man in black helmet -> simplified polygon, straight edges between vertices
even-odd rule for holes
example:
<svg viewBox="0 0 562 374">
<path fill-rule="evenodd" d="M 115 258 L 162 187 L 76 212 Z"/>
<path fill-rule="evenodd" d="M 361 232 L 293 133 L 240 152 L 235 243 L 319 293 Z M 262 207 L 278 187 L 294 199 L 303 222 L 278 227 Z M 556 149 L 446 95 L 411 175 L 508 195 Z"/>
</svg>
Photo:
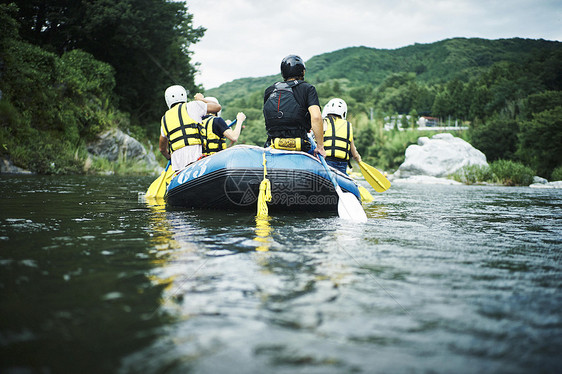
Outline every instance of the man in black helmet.
<svg viewBox="0 0 562 374">
<path fill-rule="evenodd" d="M 278 82 L 266 89 L 264 95 L 264 114 L 268 138 L 265 145 L 280 149 L 297 150 L 308 152 L 312 148 L 307 134 L 312 129 L 316 142 L 315 154 L 326 155 L 324 148 L 323 135 L 323 127 L 321 111 L 318 96 L 314 86 L 304 81 L 305 69 L 304 61 L 297 55 L 288 55 L 281 61 L 281 72 L 284 82 Z"/>
</svg>

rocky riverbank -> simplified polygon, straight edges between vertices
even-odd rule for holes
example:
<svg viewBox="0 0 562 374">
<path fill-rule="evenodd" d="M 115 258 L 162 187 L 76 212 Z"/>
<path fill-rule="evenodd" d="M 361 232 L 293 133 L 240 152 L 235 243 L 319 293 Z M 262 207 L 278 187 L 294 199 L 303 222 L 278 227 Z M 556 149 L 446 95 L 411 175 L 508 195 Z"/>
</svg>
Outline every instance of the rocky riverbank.
<svg viewBox="0 0 562 374">
<path fill-rule="evenodd" d="M 466 167 L 488 168 L 489 165 L 484 154 L 467 142 L 448 133 L 443 133 L 430 137 L 420 137 L 416 145 L 410 145 L 405 151 L 405 160 L 394 174 L 388 177 L 395 183 L 434 184 L 463 184 L 450 178 L 452 175 Z M 562 188 L 562 181 L 550 182 L 543 178 L 535 177 L 529 187 L 536 188 Z M 492 183 L 484 182 L 480 184 L 494 184 Z"/>
<path fill-rule="evenodd" d="M 13 164 L 13 163 L 10 159 L 6 158 L 0 158 L 0 174 L 33 174 L 31 171 L 23 169 Z"/>
<path fill-rule="evenodd" d="M 114 174 L 115 172 L 112 167 L 119 163 L 125 163 L 137 170 L 141 170 L 143 174 L 152 174 L 157 175 L 163 170 L 158 163 L 154 154 L 146 149 L 144 145 L 137 140 L 118 129 L 111 129 L 100 134 L 91 142 L 87 144 L 87 157 L 84 162 L 83 170 L 85 173 L 106 174 Z M 0 158 L 0 174 L 33 174 L 31 171 L 23 169 L 15 165 L 11 159 L 7 158 Z M 105 164 L 107 167 L 100 167 L 95 165 Z"/>
<path fill-rule="evenodd" d="M 141 165 L 148 171 L 155 174 L 159 174 L 162 169 L 157 162 L 154 154 L 150 152 L 137 140 L 118 129 L 111 129 L 98 135 L 96 139 L 87 145 L 88 154 L 89 159 L 97 158 L 101 158 L 111 162 L 117 162 L 130 161 Z M 86 172 L 91 166 L 91 161 L 85 163 Z"/>
</svg>

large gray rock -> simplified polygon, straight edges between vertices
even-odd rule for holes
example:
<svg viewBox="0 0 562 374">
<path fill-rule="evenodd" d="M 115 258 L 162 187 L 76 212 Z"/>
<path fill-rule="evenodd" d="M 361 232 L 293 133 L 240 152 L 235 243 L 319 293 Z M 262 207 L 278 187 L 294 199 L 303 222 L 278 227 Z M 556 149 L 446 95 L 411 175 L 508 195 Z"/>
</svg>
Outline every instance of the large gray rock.
<svg viewBox="0 0 562 374">
<path fill-rule="evenodd" d="M 534 183 L 529 186 L 529 187 L 534 188 L 547 189 L 551 189 L 555 188 L 558 189 L 562 189 L 562 181 L 552 181 L 554 182 L 538 183 Z"/>
<path fill-rule="evenodd" d="M 110 161 L 126 160 L 133 161 L 145 162 L 148 169 L 153 169 L 157 172 L 160 168 L 153 153 L 147 151 L 143 145 L 135 139 L 118 129 L 111 129 L 99 135 L 96 140 L 87 145 L 88 152 L 94 156 L 105 158 Z"/>
<path fill-rule="evenodd" d="M 21 168 L 14 165 L 9 159 L 1 158 L 0 159 L 0 174 L 32 174 L 32 172 Z"/>
<path fill-rule="evenodd" d="M 410 145 L 406 150 L 404 162 L 395 174 L 398 177 L 403 178 L 418 175 L 424 175 L 436 177 L 446 177 L 452 174 L 466 165 L 476 165 L 487 166 L 486 156 L 467 142 L 448 133 L 433 135 L 431 139 L 427 137 L 419 137 L 417 145 Z"/>
</svg>

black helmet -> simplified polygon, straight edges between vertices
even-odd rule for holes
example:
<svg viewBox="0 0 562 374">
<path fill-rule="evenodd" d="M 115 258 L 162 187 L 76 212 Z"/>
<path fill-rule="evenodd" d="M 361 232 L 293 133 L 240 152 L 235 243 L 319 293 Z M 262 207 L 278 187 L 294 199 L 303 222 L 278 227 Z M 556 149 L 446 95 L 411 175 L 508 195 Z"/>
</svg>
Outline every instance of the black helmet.
<svg viewBox="0 0 562 374">
<path fill-rule="evenodd" d="M 284 79 L 286 80 L 290 78 L 296 77 L 300 77 L 304 75 L 305 67 L 304 62 L 301 57 L 294 55 L 288 55 L 282 60 L 281 65 L 281 73 Z"/>
</svg>

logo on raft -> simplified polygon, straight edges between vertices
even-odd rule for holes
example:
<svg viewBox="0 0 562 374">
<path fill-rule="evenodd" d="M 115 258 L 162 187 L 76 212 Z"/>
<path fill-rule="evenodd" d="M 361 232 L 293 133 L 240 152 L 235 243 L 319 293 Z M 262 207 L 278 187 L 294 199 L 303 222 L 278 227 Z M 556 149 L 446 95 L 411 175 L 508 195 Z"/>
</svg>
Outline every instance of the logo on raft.
<svg viewBox="0 0 562 374">
<path fill-rule="evenodd" d="M 326 194 L 326 186 L 321 184 L 315 179 L 304 179 L 297 173 L 283 178 L 284 183 L 278 183 L 270 177 L 272 193 L 272 201 L 268 204 L 275 205 L 291 206 L 296 205 L 337 205 L 338 201 L 338 196 L 334 193 Z M 224 183 L 224 191 L 226 196 L 231 203 L 240 206 L 246 206 L 257 204 L 259 190 L 259 186 L 263 179 L 263 174 L 259 174 L 251 171 L 245 171 L 244 173 L 231 175 L 227 176 Z"/>
</svg>

